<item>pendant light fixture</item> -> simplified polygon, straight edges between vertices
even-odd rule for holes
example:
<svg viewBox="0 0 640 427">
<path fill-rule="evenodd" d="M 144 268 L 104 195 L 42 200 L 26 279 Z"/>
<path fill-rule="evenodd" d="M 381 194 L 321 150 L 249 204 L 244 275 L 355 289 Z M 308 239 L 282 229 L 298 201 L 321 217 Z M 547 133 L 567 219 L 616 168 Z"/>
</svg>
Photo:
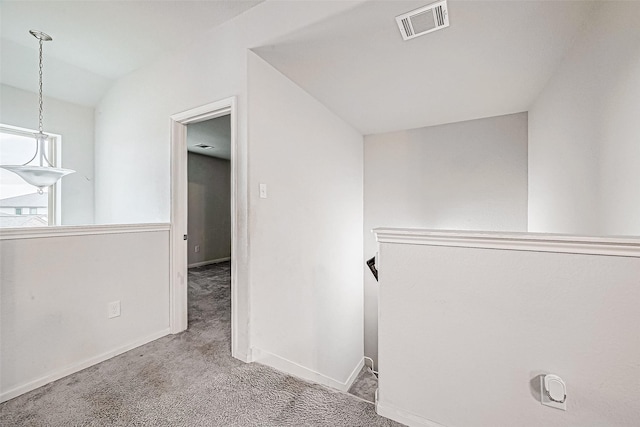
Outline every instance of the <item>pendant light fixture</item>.
<svg viewBox="0 0 640 427">
<path fill-rule="evenodd" d="M 48 159 L 46 155 L 46 144 L 48 137 L 43 131 L 43 42 L 53 40 L 50 36 L 40 31 L 32 30 L 29 32 L 39 40 L 39 122 L 38 133 L 34 134 L 36 145 L 36 151 L 33 157 L 27 162 L 21 166 L 13 165 L 2 165 L 0 168 L 10 171 L 18 175 L 29 184 L 38 188 L 38 193 L 43 194 L 44 188 L 53 185 L 64 176 L 75 172 L 74 170 L 58 168 L 54 167 Z M 39 166 L 33 166 L 28 164 L 37 157 L 39 158 Z"/>
</svg>

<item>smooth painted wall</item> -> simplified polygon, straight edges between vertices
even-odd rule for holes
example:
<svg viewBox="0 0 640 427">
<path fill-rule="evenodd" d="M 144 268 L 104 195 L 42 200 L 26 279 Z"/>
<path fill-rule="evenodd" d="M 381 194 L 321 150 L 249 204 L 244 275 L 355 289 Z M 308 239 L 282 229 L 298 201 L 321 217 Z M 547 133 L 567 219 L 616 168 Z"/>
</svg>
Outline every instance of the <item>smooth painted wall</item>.
<svg viewBox="0 0 640 427">
<path fill-rule="evenodd" d="M 249 199 L 249 189 L 258 189 L 251 172 L 256 164 L 247 162 L 251 148 L 248 141 L 247 96 L 247 49 L 267 44 L 281 36 L 356 6 L 360 1 L 263 2 L 229 21 L 211 30 L 190 45 L 162 56 L 152 63 L 118 80 L 104 97 L 96 108 L 96 220 L 102 223 L 127 223 L 166 222 L 170 220 L 170 116 L 175 114 L 233 96 L 237 97 L 237 168 L 238 208 L 236 222 L 238 231 L 237 256 L 234 262 L 237 269 L 237 296 L 234 307 L 239 323 L 232 333 L 238 348 L 237 358 L 250 361 L 249 291 L 252 286 L 250 280 L 259 277 L 250 271 L 248 255 L 249 242 L 259 238 L 263 230 L 250 228 L 249 220 L 256 212 L 257 199 Z M 275 259 L 271 268 L 287 270 L 288 260 Z M 254 252 L 254 256 L 270 258 L 271 247 L 264 252 Z M 295 162 L 290 153 L 282 153 L 280 158 Z M 255 299 L 252 310 L 263 302 Z"/>
<path fill-rule="evenodd" d="M 529 110 L 529 231 L 595 235 L 640 235 L 640 197 L 636 186 L 640 179 L 640 41 L 640 2 L 601 2 L 560 67 Z"/>
<path fill-rule="evenodd" d="M 353 372 L 361 366 L 363 354 L 362 294 L 363 148 L 362 135 L 258 56 L 250 52 L 248 60 L 249 117 L 251 226 L 253 230 L 249 255 L 252 279 L 251 307 L 252 344 L 258 360 L 281 369 L 306 368 L 297 375 L 340 388 L 346 388 Z M 259 198 L 259 183 L 267 184 L 267 198 Z"/>
<path fill-rule="evenodd" d="M 382 226 L 413 228 L 502 231 L 527 231 L 527 112 L 377 135 L 365 136 L 364 159 L 364 256 L 367 260 L 375 255 L 377 248 L 371 229 Z M 378 284 L 365 266 L 365 355 L 377 359 L 377 314 Z"/>
<path fill-rule="evenodd" d="M 230 161 L 188 152 L 188 261 L 189 265 L 231 257 L 230 168 Z M 199 246 L 199 252 L 195 252 L 195 245 Z"/>
<path fill-rule="evenodd" d="M 30 390 L 168 333 L 169 329 L 169 231 L 161 231 L 0 240 L 0 397 L 4 400 Z M 121 317 L 107 319 L 108 302 L 121 301 Z"/>
<path fill-rule="evenodd" d="M 43 119 L 44 131 L 62 135 L 62 167 L 77 170 L 74 174 L 65 177 L 62 181 L 62 225 L 86 225 L 94 223 L 94 108 L 78 105 L 48 97 L 44 97 L 45 114 Z M 0 85 L 0 123 L 13 126 L 36 130 L 38 129 L 38 94 L 5 85 Z"/>
<path fill-rule="evenodd" d="M 295 2 L 264 2 L 223 24 L 211 29 L 188 46 L 162 55 L 154 61 L 116 81 L 102 99 L 96 108 L 96 220 L 103 224 L 150 223 L 170 221 L 170 116 L 197 107 L 234 96 L 238 97 L 237 134 L 239 159 L 246 157 L 247 145 L 246 90 L 247 80 L 246 53 L 249 48 L 266 44 L 281 36 L 356 6 L 364 0 L 346 1 L 338 2 L 317 1 Z M 239 198 L 241 205 L 246 203 L 246 182 L 244 177 L 249 166 L 239 162 Z M 239 220 L 241 230 L 248 214 L 244 205 Z"/>
<path fill-rule="evenodd" d="M 380 357 L 379 403 L 445 426 L 595 427 L 604 426 L 637 426 L 640 413 L 640 258 L 398 244 L 381 244 L 380 320 Z M 538 375 L 546 373 L 558 374 L 567 384 L 567 412 L 541 405 Z"/>
</svg>

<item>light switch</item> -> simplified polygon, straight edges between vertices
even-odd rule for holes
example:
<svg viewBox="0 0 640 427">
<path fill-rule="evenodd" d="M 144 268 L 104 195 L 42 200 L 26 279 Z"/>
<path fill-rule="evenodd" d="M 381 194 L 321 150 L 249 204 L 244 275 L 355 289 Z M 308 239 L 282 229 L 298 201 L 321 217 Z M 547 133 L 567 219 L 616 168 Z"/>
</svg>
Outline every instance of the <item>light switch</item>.
<svg viewBox="0 0 640 427">
<path fill-rule="evenodd" d="M 259 185 L 260 193 L 260 198 L 266 199 L 267 197 L 267 185 L 262 183 Z"/>
</svg>

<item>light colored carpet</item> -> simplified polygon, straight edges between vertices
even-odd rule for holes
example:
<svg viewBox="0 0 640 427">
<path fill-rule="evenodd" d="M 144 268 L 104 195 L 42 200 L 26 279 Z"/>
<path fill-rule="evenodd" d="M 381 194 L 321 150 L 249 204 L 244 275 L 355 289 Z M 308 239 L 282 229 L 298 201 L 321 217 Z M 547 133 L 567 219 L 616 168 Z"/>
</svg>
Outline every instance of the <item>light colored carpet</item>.
<svg viewBox="0 0 640 427">
<path fill-rule="evenodd" d="M 378 379 L 365 365 L 361 370 L 358 376 L 350 388 L 348 392 L 369 402 L 373 403 L 375 399 L 375 394 L 378 384 Z"/>
<path fill-rule="evenodd" d="M 257 363 L 245 364 L 230 356 L 230 309 L 229 262 L 217 265 L 192 269 L 189 273 L 189 329 L 183 333 L 165 337 L 45 386 L 0 405 L 0 426 L 251 426 L 398 426 L 398 424 L 376 415 L 373 406 L 353 396 L 300 380 Z"/>
</svg>

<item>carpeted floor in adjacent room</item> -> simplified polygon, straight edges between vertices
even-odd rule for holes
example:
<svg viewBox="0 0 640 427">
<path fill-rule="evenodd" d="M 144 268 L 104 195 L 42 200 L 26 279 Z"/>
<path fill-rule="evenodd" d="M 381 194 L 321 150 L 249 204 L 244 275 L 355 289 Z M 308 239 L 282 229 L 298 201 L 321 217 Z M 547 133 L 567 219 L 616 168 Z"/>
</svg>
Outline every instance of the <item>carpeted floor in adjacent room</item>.
<svg viewBox="0 0 640 427">
<path fill-rule="evenodd" d="M 0 405 L 0 426 L 129 426 L 134 425 L 165 426 L 398 426 L 393 422 L 376 415 L 373 405 L 356 397 L 301 380 L 256 363 L 246 364 L 230 357 L 230 266 L 229 262 L 189 270 L 189 329 L 182 333 L 165 337 L 25 394 Z"/>
</svg>

